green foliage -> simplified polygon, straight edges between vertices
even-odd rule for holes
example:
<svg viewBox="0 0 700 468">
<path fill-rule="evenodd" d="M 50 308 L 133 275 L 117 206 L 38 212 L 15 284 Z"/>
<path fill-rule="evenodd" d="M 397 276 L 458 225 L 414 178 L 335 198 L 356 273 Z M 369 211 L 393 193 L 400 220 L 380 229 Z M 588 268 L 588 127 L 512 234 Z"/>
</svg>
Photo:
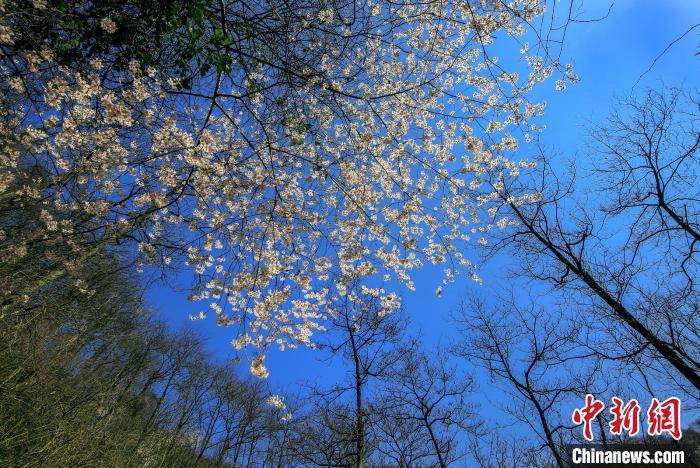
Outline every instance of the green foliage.
<svg viewBox="0 0 700 468">
<path fill-rule="evenodd" d="M 189 61 L 197 56 L 201 40 L 205 33 L 205 11 L 208 1 L 166 0 L 100 0 L 95 2 L 67 0 L 47 0 L 45 8 L 36 9 L 30 1 L 19 2 L 9 5 L 7 15 L 11 20 L 14 42 L 13 47 L 17 50 L 50 50 L 59 64 L 77 67 L 93 58 L 98 58 L 112 62 L 117 69 L 126 67 L 131 60 L 135 60 L 144 68 L 151 66 L 176 65 L 183 76 L 189 72 Z M 117 27 L 113 32 L 106 31 L 100 24 L 105 17 L 111 19 Z M 226 42 L 218 37 L 220 43 Z"/>
<path fill-rule="evenodd" d="M 58 64 L 78 68 L 85 67 L 90 60 L 97 58 L 108 64 L 116 71 L 123 70 L 134 60 L 144 70 L 151 67 L 163 76 L 175 78 L 183 90 L 194 87 L 195 80 L 223 74 L 231 75 L 236 83 L 241 76 L 270 62 L 275 55 L 272 45 L 267 43 L 265 37 L 270 35 L 271 31 L 263 31 L 256 22 L 261 20 L 253 11 L 250 18 L 243 13 L 224 17 L 221 10 L 222 4 L 208 0 L 125 0 L 101 0 L 93 2 L 82 0 L 46 0 L 46 7 L 39 9 L 30 1 L 15 2 L 7 6 L 4 20 L 14 33 L 9 55 L 13 56 L 19 51 L 36 51 L 49 50 Z M 257 82 L 250 80 L 245 93 L 253 94 L 259 91 Z M 105 18 L 114 21 L 115 31 L 105 30 L 101 23 Z M 245 11 L 246 5 L 238 5 Z"/>
</svg>

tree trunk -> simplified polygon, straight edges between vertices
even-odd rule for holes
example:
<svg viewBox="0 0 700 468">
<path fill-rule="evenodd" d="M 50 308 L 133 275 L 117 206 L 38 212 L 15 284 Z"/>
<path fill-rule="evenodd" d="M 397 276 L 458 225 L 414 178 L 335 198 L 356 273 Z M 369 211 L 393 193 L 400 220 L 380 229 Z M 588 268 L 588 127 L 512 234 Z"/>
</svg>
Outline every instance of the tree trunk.
<svg viewBox="0 0 700 468">
<path fill-rule="evenodd" d="M 640 335 L 652 346 L 695 387 L 700 391 L 700 377 L 696 369 L 688 365 L 678 353 L 653 333 L 631 313 L 601 285 L 591 275 L 579 262 L 575 263 L 564 256 L 554 244 L 537 230 L 530 220 L 525 217 L 517 206 L 511 203 L 510 207 L 532 235 L 548 250 L 554 255 L 556 259 L 579 277 L 586 285 L 590 289 L 610 307 L 617 316 Z"/>
</svg>

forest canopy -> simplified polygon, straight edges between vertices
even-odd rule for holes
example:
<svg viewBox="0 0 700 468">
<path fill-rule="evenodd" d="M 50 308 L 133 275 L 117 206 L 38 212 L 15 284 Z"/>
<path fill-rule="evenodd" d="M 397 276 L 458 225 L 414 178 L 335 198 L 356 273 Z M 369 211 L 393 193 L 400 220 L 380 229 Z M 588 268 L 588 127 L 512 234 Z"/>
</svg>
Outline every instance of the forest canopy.
<svg viewBox="0 0 700 468">
<path fill-rule="evenodd" d="M 191 299 L 201 300 L 221 325 L 232 327 L 235 347 L 254 346 L 262 351 L 251 371 L 264 377 L 263 351 L 273 344 L 280 347 L 313 346 L 312 336 L 334 312 L 327 305 L 345 294 L 349 282 L 372 276 L 414 287 L 410 273 L 427 263 L 443 265 L 445 285 L 463 273 L 479 280 L 471 250 L 485 241 L 483 233 L 509 225 L 509 217 L 489 218 L 502 203 L 498 189 L 533 163 L 513 156 L 521 141 L 529 141 L 539 131 L 534 119 L 543 112 L 543 104 L 528 100 L 527 93 L 554 74 L 561 85 L 576 78 L 571 68 L 559 63 L 557 34 L 563 34 L 541 1 L 456 3 L 290 3 L 194 2 L 182 11 L 176 1 L 157 9 L 149 2 L 35 2 L 3 5 L 3 118 L 2 199 L 5 204 L 31 203 L 42 207 L 42 225 L 8 238 L 5 253 L 20 262 L 30 244 L 67 239 L 72 263 L 79 264 L 110 245 L 133 243 L 143 265 L 187 267 L 195 277 Z M 17 290 L 5 290 L 7 307 L 36 291 L 49 279 L 71 273 L 59 265 Z M 399 306 L 399 296 L 392 290 L 371 288 L 388 313 Z M 517 60 L 507 66 L 491 51 L 496 45 L 517 50 Z M 508 201 L 519 204 L 538 199 L 535 192 Z"/>
<path fill-rule="evenodd" d="M 608 103 L 605 80 L 630 59 L 583 52 L 587 37 L 616 12 L 611 4 L 593 15 L 589 4 L 555 0 L 386 1 L 286 0 L 0 0 L 0 466 L 572 466 L 571 446 L 592 443 L 605 449 L 639 450 L 659 443 L 697 462 L 700 385 L 700 332 L 698 291 L 700 104 L 692 79 L 637 85 L 672 53 L 677 61 L 662 70 L 693 70 L 679 58 L 699 23 L 668 40 L 657 29 L 629 54 L 641 68 L 624 93 Z M 291 386 L 278 385 L 271 362 L 282 354 L 313 354 L 323 379 L 302 381 L 301 356 Z M 589 112 L 605 99 L 611 110 L 590 120 L 580 141 L 576 140 L 574 104 Z M 595 83 L 585 94 L 559 93 L 579 85 L 578 54 Z M 199 334 L 210 323 L 226 330 L 225 352 Z M 155 288 L 175 285 L 187 308 L 153 295 Z M 671 11 L 674 7 L 663 2 L 639 8 L 641 18 L 669 25 L 645 10 Z M 669 415 L 674 404 L 678 415 L 672 429 L 653 421 Z M 615 38 L 638 38 L 618 18 Z M 548 146 L 551 123 L 563 148 Z M 175 327 L 182 315 L 189 326 Z"/>
</svg>

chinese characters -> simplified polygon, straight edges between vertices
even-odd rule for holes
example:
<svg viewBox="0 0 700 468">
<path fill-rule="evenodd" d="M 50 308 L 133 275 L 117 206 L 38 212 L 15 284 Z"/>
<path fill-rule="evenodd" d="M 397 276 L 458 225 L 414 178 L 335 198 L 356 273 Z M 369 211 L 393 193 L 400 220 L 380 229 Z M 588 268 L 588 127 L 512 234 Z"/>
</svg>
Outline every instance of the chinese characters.
<svg viewBox="0 0 700 468">
<path fill-rule="evenodd" d="M 647 420 L 648 426 L 647 433 L 651 436 L 659 436 L 666 432 L 677 441 L 682 437 L 680 411 L 680 399 L 676 397 L 671 397 L 663 401 L 653 398 L 647 412 Z M 612 415 L 612 419 L 609 423 L 610 432 L 614 435 L 620 435 L 625 431 L 631 436 L 637 435 L 640 431 L 640 417 L 641 407 L 636 399 L 632 399 L 626 403 L 618 397 L 612 397 L 613 406 L 609 410 Z M 577 425 L 583 424 L 583 433 L 585 440 L 593 441 L 592 421 L 604 410 L 605 405 L 602 401 L 595 399 L 593 395 L 587 393 L 584 407 L 575 409 L 572 415 L 572 421 Z"/>
</svg>

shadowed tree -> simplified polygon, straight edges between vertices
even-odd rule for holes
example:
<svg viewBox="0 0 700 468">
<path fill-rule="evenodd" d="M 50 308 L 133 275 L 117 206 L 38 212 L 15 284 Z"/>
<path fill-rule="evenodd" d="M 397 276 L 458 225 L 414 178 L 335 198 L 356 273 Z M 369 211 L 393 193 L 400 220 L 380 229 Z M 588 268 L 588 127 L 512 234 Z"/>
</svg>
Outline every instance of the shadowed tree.
<svg viewBox="0 0 700 468">
<path fill-rule="evenodd" d="M 651 91 L 638 98 L 623 102 L 608 121 L 593 133 L 593 149 L 596 162 L 593 177 L 595 184 L 577 185 L 575 173 L 565 180 L 553 166 L 553 160 L 541 153 L 539 168 L 518 184 L 500 186 L 500 193 L 507 202 L 507 209 L 499 214 L 507 217 L 502 225 L 515 221 L 494 244 L 494 249 L 513 248 L 522 261 L 521 273 L 575 293 L 569 297 L 606 322 L 612 340 L 617 342 L 621 355 L 642 355 L 647 372 L 663 374 L 694 399 L 700 386 L 700 369 L 698 365 L 697 276 L 697 253 L 698 197 L 697 188 L 698 104 L 684 99 L 678 90 L 664 92 Z M 526 192 L 531 194 L 528 203 L 514 203 L 514 199 Z"/>
<path fill-rule="evenodd" d="M 455 354 L 486 370 L 492 382 L 503 389 L 508 398 L 502 409 L 516 420 L 529 427 L 549 453 L 557 467 L 567 466 L 566 445 L 576 440 L 571 431 L 573 427 L 569 415 L 562 410 L 563 405 L 573 400 L 580 400 L 588 393 L 599 395 L 607 391 L 609 385 L 600 358 L 580 343 L 586 332 L 579 319 L 566 316 L 553 305 L 548 307 L 532 302 L 523 303 L 523 299 L 500 300 L 494 305 L 489 305 L 484 301 L 475 298 L 462 303 L 453 318 L 463 337 L 452 349 Z M 493 440 L 498 444 L 507 444 L 507 440 Z"/>
<path fill-rule="evenodd" d="M 396 310 L 399 305 L 399 298 L 393 295 L 389 301 L 381 299 L 384 291 L 362 286 L 354 282 L 348 289 L 346 295 L 331 305 L 329 313 L 332 317 L 327 335 L 319 345 L 320 349 L 328 353 L 328 360 L 341 358 L 348 367 L 345 379 L 332 385 L 318 386 L 313 389 L 314 398 L 331 402 L 342 402 L 353 409 L 347 413 L 348 423 L 354 430 L 348 437 L 353 441 L 354 447 L 355 466 L 360 467 L 364 466 L 374 439 L 373 428 L 377 415 L 382 410 L 374 406 L 382 404 L 376 397 L 377 382 L 387 375 L 389 368 L 397 357 L 397 346 L 401 339 L 407 325 L 408 321 L 402 309 Z"/>
<path fill-rule="evenodd" d="M 390 424 L 393 419 L 404 421 L 405 427 L 412 427 L 423 437 L 423 447 L 429 447 L 430 462 L 443 467 L 459 462 L 465 454 L 461 450 L 458 434 L 464 431 L 471 430 L 477 421 L 471 404 L 465 400 L 474 389 L 473 379 L 467 375 L 462 375 L 449 361 L 448 353 L 436 346 L 428 353 L 421 350 L 418 341 L 411 340 L 403 343 L 399 349 L 398 358 L 389 377 L 385 382 L 381 399 L 384 401 L 385 422 Z"/>
</svg>

